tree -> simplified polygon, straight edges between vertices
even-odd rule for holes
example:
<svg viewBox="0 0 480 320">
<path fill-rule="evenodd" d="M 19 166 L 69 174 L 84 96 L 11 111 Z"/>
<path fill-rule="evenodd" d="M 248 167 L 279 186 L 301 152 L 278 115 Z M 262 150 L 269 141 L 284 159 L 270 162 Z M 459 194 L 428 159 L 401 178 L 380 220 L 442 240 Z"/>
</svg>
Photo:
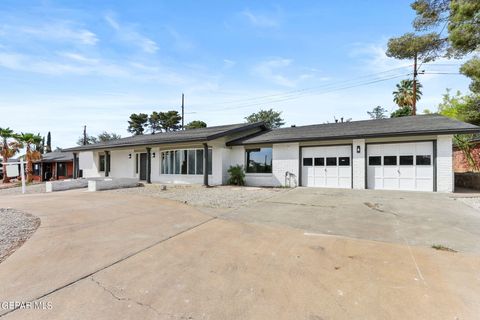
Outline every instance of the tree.
<svg viewBox="0 0 480 320">
<path fill-rule="evenodd" d="M 472 79 L 472 82 L 471 82 L 469 87 L 471 91 L 477 94 L 480 94 L 480 58 L 478 57 L 474 57 L 461 66 L 460 71 L 463 74 L 468 77 Z"/>
<path fill-rule="evenodd" d="M 172 110 L 170 111 L 164 112 L 160 112 L 159 115 L 159 122 L 162 129 L 166 132 L 179 130 L 181 126 L 180 125 L 181 120 L 182 118 L 178 111 Z"/>
<path fill-rule="evenodd" d="M 148 115 L 143 113 L 138 113 L 140 114 L 131 114 L 130 119 L 128 122 L 128 126 L 127 131 L 134 134 L 135 135 L 143 135 L 145 128 L 149 125 L 147 124 L 148 120 Z"/>
<path fill-rule="evenodd" d="M 110 133 L 106 131 L 104 131 L 98 135 L 96 139 L 98 143 L 99 142 L 104 142 L 121 139 L 121 135 L 114 133 Z"/>
<path fill-rule="evenodd" d="M 203 121 L 199 120 L 195 120 L 190 122 L 185 126 L 185 129 L 194 129 L 203 128 L 207 127 L 207 124 Z"/>
<path fill-rule="evenodd" d="M 386 116 L 387 110 L 381 107 L 382 106 L 378 106 L 374 108 L 373 107 L 372 111 L 367 111 L 367 113 L 370 117 L 372 119 L 382 119 L 386 118 Z"/>
<path fill-rule="evenodd" d="M 414 81 L 407 79 L 408 80 L 403 80 L 398 84 L 396 86 L 396 91 L 393 92 L 394 99 L 393 100 L 399 107 L 403 107 L 408 106 L 413 108 L 416 101 L 420 100 L 422 94 L 421 90 L 422 86 L 417 80 L 416 84 L 415 99 L 414 98 Z"/>
<path fill-rule="evenodd" d="M 32 133 L 22 133 L 15 136 L 18 143 L 21 148 L 25 148 L 26 153 L 25 153 L 27 182 L 33 182 L 33 161 L 40 160 L 42 156 L 36 147 L 41 143 L 42 137 L 38 134 L 36 135 Z"/>
<path fill-rule="evenodd" d="M 418 74 L 418 60 L 422 63 L 426 63 L 434 60 L 440 56 L 445 44 L 445 40 L 440 38 L 439 34 L 435 33 L 431 33 L 423 35 L 416 35 L 413 33 L 407 33 L 402 36 L 397 38 L 391 38 L 388 42 L 388 49 L 386 53 L 387 56 L 403 60 L 404 59 L 413 60 L 413 67 L 412 96 L 416 96 L 417 86 L 417 82 L 416 78 Z M 412 112 L 414 116 L 416 113 L 416 101 L 415 98 L 412 102 Z"/>
<path fill-rule="evenodd" d="M 409 116 L 413 115 L 413 111 L 411 107 L 409 106 L 405 106 L 403 107 L 402 107 L 393 112 L 390 117 L 392 118 L 399 117 Z"/>
<path fill-rule="evenodd" d="M 46 153 L 45 152 L 45 137 L 42 137 L 42 140 L 39 146 L 39 152 L 42 154 Z"/>
<path fill-rule="evenodd" d="M 154 111 L 149 117 L 148 119 L 148 123 L 151 133 L 154 134 L 158 131 L 161 131 L 160 116 L 158 112 Z"/>
<path fill-rule="evenodd" d="M 447 57 L 461 58 L 470 53 L 478 52 L 480 44 L 480 1 L 476 0 L 416 0 L 410 5 L 416 14 L 413 25 L 416 31 L 423 31 L 432 30 L 439 34 L 447 27 L 448 36 L 443 39 L 446 50 L 445 55 Z M 478 56 L 473 58 L 462 66 L 460 71 L 473 80 L 471 90 L 478 93 L 480 90 L 478 71 Z"/>
<path fill-rule="evenodd" d="M 15 137 L 13 130 L 9 128 L 0 128 L 0 133 L 1 143 L 0 154 L 2 157 L 2 162 L 7 163 L 9 159 L 13 157 L 19 150 L 19 146 L 16 142 L 8 141 Z M 8 183 L 9 179 L 6 174 L 6 169 L 3 172 L 3 183 Z"/>
<path fill-rule="evenodd" d="M 51 135 L 50 130 L 47 135 L 46 151 L 46 153 L 52 152 L 51 141 Z"/>
<path fill-rule="evenodd" d="M 121 139 L 121 135 L 112 132 L 112 134 L 106 131 L 101 132 L 98 136 L 86 135 L 86 144 L 88 145 L 95 144 L 100 142 L 104 142 Z M 84 137 L 82 136 L 83 137 L 79 137 L 77 141 L 77 145 L 84 145 Z"/>
<path fill-rule="evenodd" d="M 451 95 L 449 90 L 447 88 L 447 92 L 443 95 L 443 99 L 438 108 L 438 112 L 443 115 L 452 118 L 466 122 L 478 125 L 480 124 L 480 95 L 473 93 L 469 95 L 462 95 L 460 91 L 457 91 L 455 95 Z M 464 134 L 454 135 L 454 143 L 464 155 L 470 168 L 476 171 L 480 170 L 479 165 L 475 160 L 473 155 L 474 145 L 471 141 L 475 138 L 478 138 L 478 135 Z"/>
<path fill-rule="evenodd" d="M 270 110 L 261 110 L 257 113 L 253 113 L 245 118 L 247 121 L 249 123 L 264 122 L 267 127 L 270 128 L 278 128 L 284 125 L 285 123 L 283 119 L 281 117 L 281 112 L 274 111 L 273 109 L 268 109 Z"/>
<path fill-rule="evenodd" d="M 80 146 L 85 145 L 89 145 L 98 143 L 98 138 L 94 136 L 86 134 L 86 137 L 85 142 L 87 143 L 84 143 L 84 136 L 79 137 L 76 143 Z"/>
</svg>

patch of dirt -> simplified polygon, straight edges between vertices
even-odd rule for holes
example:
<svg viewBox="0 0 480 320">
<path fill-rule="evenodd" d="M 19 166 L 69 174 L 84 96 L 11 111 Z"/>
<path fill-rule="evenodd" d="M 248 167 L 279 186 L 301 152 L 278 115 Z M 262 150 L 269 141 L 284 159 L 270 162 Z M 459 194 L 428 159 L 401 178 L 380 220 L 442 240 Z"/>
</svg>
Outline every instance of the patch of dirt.
<svg viewBox="0 0 480 320">
<path fill-rule="evenodd" d="M 0 263 L 2 262 L 17 249 L 23 245 L 39 227 L 41 222 L 39 218 L 30 214 L 8 208 L 0 208 Z"/>
</svg>

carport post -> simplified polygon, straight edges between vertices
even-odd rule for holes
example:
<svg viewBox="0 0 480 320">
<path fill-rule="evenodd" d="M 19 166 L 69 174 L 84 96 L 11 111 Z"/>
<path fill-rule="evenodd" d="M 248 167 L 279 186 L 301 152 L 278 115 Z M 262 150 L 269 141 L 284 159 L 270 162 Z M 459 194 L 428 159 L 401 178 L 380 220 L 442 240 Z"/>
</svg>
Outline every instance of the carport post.
<svg viewBox="0 0 480 320">
<path fill-rule="evenodd" d="M 206 188 L 207 187 L 209 186 L 208 175 L 208 145 L 207 143 L 203 143 L 203 184 Z"/>
<path fill-rule="evenodd" d="M 76 179 L 78 178 L 78 172 L 77 153 L 73 153 L 73 178 Z M 42 179 L 43 177 L 43 162 L 42 164 Z"/>
<path fill-rule="evenodd" d="M 151 182 L 151 148 L 149 147 L 146 148 L 147 154 L 147 177 L 146 182 L 150 184 Z"/>
</svg>

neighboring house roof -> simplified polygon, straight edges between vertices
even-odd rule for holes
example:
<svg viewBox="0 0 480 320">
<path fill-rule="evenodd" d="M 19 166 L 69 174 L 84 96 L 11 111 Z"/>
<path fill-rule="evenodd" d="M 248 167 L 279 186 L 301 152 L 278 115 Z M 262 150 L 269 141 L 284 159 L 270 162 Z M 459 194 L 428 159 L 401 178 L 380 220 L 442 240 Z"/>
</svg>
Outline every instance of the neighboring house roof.
<svg viewBox="0 0 480 320">
<path fill-rule="evenodd" d="M 38 162 L 64 162 L 73 161 L 73 152 L 59 151 L 55 151 L 53 152 L 47 153 L 42 155 L 42 159 Z"/>
<path fill-rule="evenodd" d="M 471 133 L 480 132 L 480 127 L 459 121 L 439 115 L 418 115 L 404 117 L 336 123 L 332 123 L 282 128 L 274 129 L 256 134 L 229 142 L 227 145 L 241 145 L 275 143 L 320 140 L 347 139 L 358 138 L 385 137 L 416 135 L 443 134 Z"/>
<path fill-rule="evenodd" d="M 98 149 L 111 148 L 116 148 L 130 146 L 139 146 L 165 144 L 188 142 L 205 142 L 232 134 L 238 133 L 257 128 L 265 130 L 265 126 L 263 122 L 257 122 L 259 123 L 247 124 L 246 123 L 238 124 L 226 125 L 195 129 L 190 129 L 182 131 L 165 132 L 153 134 L 148 134 L 133 136 L 116 140 L 94 144 L 70 148 L 64 150 L 71 151 L 77 151 Z"/>
</svg>

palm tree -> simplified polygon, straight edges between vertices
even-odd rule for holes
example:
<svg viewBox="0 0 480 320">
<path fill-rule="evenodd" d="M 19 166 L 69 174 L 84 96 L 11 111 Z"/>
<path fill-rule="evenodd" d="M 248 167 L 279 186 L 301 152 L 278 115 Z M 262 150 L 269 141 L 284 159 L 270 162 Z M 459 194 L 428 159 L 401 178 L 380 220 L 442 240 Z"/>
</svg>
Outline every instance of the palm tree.
<svg viewBox="0 0 480 320">
<path fill-rule="evenodd" d="M 396 86 L 396 91 L 393 92 L 394 99 L 393 100 L 400 108 L 405 107 L 413 107 L 413 84 L 414 84 L 413 80 L 407 80 L 403 80 L 398 84 Z M 422 94 L 421 90 L 422 86 L 417 80 L 416 87 L 416 101 L 420 101 Z"/>
<path fill-rule="evenodd" d="M 15 136 L 16 139 L 21 147 L 26 149 L 25 159 L 27 164 L 26 166 L 27 168 L 26 173 L 27 177 L 26 182 L 32 182 L 33 178 L 33 161 L 40 160 L 42 156 L 40 152 L 37 149 L 38 145 L 42 142 L 42 138 L 39 133 L 37 135 L 30 133 L 22 133 Z"/>
<path fill-rule="evenodd" d="M 9 142 L 8 140 L 15 137 L 13 130 L 9 128 L 0 128 L 0 137 L 2 141 L 1 140 L 0 150 L 0 154 L 2 158 L 3 163 L 7 163 L 9 158 L 13 157 L 19 150 L 19 145 L 15 142 Z M 4 170 L 3 175 L 3 183 L 8 183 L 9 179 L 6 174 L 6 170 Z"/>
</svg>

